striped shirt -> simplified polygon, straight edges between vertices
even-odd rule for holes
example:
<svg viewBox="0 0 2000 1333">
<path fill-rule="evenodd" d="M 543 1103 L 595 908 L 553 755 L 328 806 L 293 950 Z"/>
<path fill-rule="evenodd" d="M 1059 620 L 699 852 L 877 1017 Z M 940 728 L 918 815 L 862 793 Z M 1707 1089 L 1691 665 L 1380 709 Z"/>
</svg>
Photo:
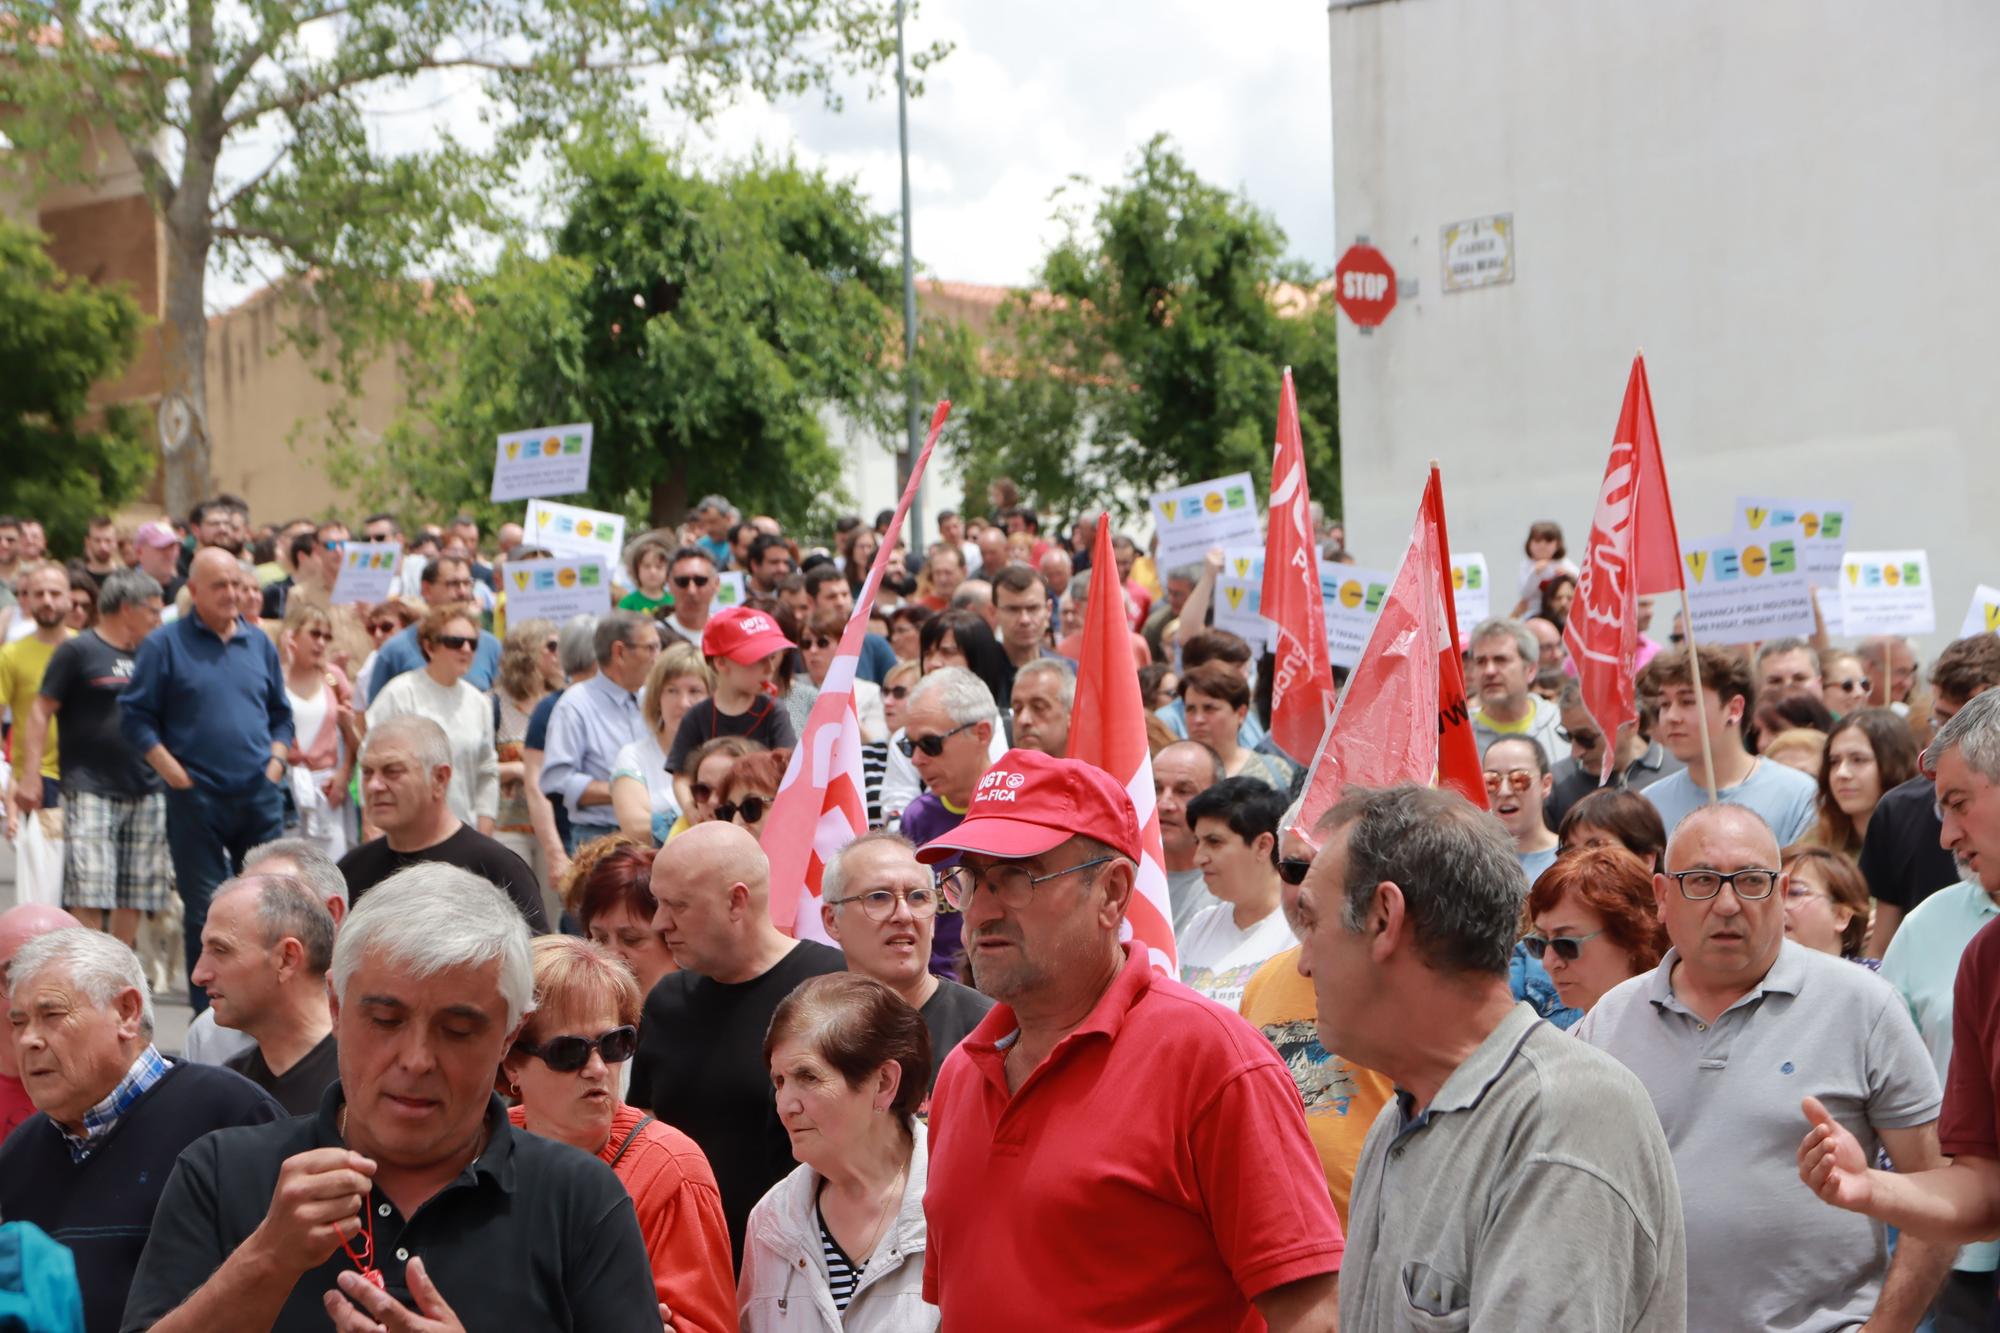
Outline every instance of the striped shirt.
<svg viewBox="0 0 2000 1333">
<path fill-rule="evenodd" d="M 82 1121 L 84 1132 L 81 1136 L 73 1135 L 66 1129 L 61 1129 L 73 1162 L 82 1162 L 91 1154 L 97 1143 L 114 1128 L 120 1118 L 167 1073 L 169 1066 L 154 1045 L 150 1044 L 134 1061 L 125 1075 L 106 1098 L 85 1112 Z"/>
<path fill-rule="evenodd" d="M 854 1265 L 829 1230 L 823 1214 L 816 1204 L 815 1213 L 818 1224 L 820 1241 L 828 1273 L 829 1288 L 837 1310 L 844 1312 L 854 1296 L 862 1271 Z"/>
<path fill-rule="evenodd" d="M 881 792 L 884 778 L 887 770 L 889 743 L 885 741 L 864 743 L 861 748 L 867 821 L 870 829 L 880 829 L 883 825 Z"/>
</svg>

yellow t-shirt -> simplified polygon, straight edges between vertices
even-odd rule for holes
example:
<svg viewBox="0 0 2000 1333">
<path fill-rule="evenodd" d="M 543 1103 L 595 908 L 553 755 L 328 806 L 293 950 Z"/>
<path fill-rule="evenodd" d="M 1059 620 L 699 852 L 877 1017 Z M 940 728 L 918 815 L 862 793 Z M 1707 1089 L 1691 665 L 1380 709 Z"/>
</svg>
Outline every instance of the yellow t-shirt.
<svg viewBox="0 0 2000 1333">
<path fill-rule="evenodd" d="M 1336 1210 L 1346 1228 L 1353 1175 L 1363 1143 L 1379 1111 L 1393 1095 L 1393 1086 L 1384 1075 L 1353 1064 L 1323 1048 L 1316 1030 L 1316 1001 L 1311 981 L 1297 973 L 1299 948 L 1295 946 L 1265 962 L 1246 984 L 1240 1006 L 1241 1016 L 1270 1039 L 1301 1091 L 1310 1139 L 1321 1161 Z"/>
<path fill-rule="evenodd" d="M 32 634 L 0 648 L 0 698 L 11 712 L 14 727 L 11 760 L 15 781 L 21 780 L 24 754 L 22 741 L 40 684 L 57 645 L 42 643 Z M 41 774 L 51 780 L 59 778 L 56 718 L 51 718 L 42 756 Z M 71 636 L 65 629 L 64 638 Z"/>
</svg>

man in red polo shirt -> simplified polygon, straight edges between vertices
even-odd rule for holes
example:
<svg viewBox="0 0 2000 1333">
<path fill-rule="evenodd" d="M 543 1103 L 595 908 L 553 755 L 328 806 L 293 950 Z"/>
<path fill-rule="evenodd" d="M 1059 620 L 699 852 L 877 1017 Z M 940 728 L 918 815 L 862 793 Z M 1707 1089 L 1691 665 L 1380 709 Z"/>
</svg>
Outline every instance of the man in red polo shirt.
<svg viewBox="0 0 2000 1333">
<path fill-rule="evenodd" d="M 979 989 L 1000 1002 L 943 1064 L 931 1108 L 924 1292 L 954 1332 L 985 1329 L 1333 1330 L 1343 1235 L 1310 1141 L 1296 1087 L 1269 1043 L 1237 1015 L 1150 969 L 1145 950 L 1120 943 L 1140 852 L 1138 820 L 1125 789 L 1095 766 L 1019 749 L 1008 751 L 982 779 L 965 820 L 918 851 L 926 862 L 962 856 L 940 879 L 946 897 L 964 912 L 964 940 Z"/>
</svg>

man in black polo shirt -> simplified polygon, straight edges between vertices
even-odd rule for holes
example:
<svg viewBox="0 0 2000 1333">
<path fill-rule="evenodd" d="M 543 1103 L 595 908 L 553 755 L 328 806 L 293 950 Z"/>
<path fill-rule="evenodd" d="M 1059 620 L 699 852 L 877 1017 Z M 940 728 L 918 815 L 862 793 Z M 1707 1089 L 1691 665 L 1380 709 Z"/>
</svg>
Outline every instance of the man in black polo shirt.
<svg viewBox="0 0 2000 1333">
<path fill-rule="evenodd" d="M 330 976 L 341 1074 L 314 1117 L 207 1136 L 184 1152 L 167 1186 L 125 1310 L 124 1330 L 207 1333 L 219 1328 L 342 1330 L 432 1328 L 570 1330 L 591 1333 L 659 1333 L 661 1322 L 649 1264 L 630 1198 L 599 1160 L 511 1126 L 492 1082 L 533 1001 L 527 928 L 493 886 L 456 867 L 423 863 L 381 883 L 350 915 L 337 939 Z"/>
</svg>

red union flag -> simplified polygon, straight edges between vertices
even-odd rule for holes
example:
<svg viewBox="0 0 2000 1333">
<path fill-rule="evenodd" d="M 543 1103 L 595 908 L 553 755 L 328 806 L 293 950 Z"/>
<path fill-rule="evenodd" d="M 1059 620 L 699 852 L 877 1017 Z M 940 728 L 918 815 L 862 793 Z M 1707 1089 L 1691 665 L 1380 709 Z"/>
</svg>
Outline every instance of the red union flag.
<svg viewBox="0 0 2000 1333">
<path fill-rule="evenodd" d="M 1637 600 L 1639 596 L 1679 592 L 1683 589 L 1679 544 L 1642 355 L 1635 356 L 1563 640 L 1577 669 L 1584 705 L 1607 739 L 1602 780 L 1609 779 L 1619 726 L 1637 719 L 1634 679 L 1639 637 Z"/>
<path fill-rule="evenodd" d="M 1154 967 L 1178 978 L 1177 953 L 1145 723 L 1146 712 L 1133 665 L 1130 632 L 1124 614 L 1108 516 L 1099 515 L 1093 551 L 1090 592 L 1081 644 L 1067 757 L 1097 766 L 1125 787 L 1132 800 L 1141 833 L 1142 854 L 1124 928 L 1147 947 Z"/>
<path fill-rule="evenodd" d="M 1431 551 L 1439 555 L 1439 587 L 1448 642 L 1440 648 L 1438 667 L 1439 694 L 1438 713 L 1439 749 L 1437 764 L 1438 785 L 1458 792 L 1480 808 L 1488 806 L 1482 764 L 1470 714 L 1464 675 L 1464 653 L 1459 638 L 1440 472 L 1433 464 L 1419 520 L 1419 528 L 1428 523 L 1433 530 L 1428 536 Z"/>
<path fill-rule="evenodd" d="M 1337 701 L 1331 670 L 1295 390 L 1289 366 L 1283 373 L 1271 486 L 1261 614 L 1274 626 L 1274 658 L 1270 736 L 1278 748 L 1297 761 L 1315 753 Z"/>
<path fill-rule="evenodd" d="M 861 739 L 853 688 L 871 608 L 925 469 L 950 409 L 949 400 L 938 403 L 927 439 L 913 467 L 904 493 L 879 546 L 840 642 L 766 822 L 762 843 L 770 863 L 769 900 L 773 924 L 788 934 L 830 943 L 820 914 L 822 868 L 833 855 L 867 830 Z"/>
</svg>

